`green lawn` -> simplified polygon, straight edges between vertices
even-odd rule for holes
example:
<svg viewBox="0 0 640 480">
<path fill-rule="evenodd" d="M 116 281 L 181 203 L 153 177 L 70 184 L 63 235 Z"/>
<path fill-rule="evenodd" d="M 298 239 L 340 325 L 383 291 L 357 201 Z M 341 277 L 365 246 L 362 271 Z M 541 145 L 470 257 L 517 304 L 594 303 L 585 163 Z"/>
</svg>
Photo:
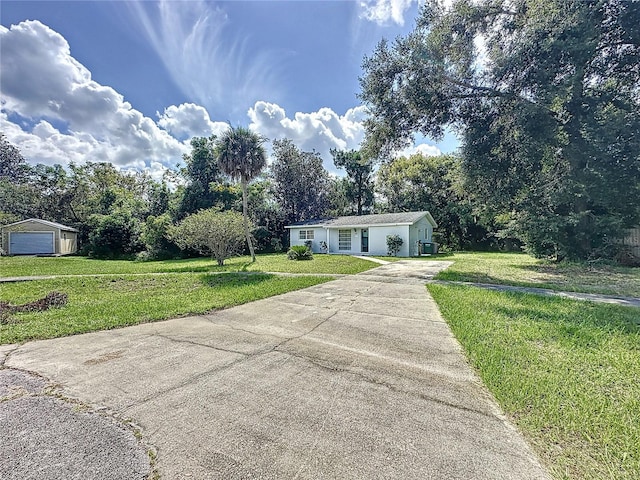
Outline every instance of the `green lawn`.
<svg viewBox="0 0 640 480">
<path fill-rule="evenodd" d="M 453 265 L 436 276 L 438 280 L 471 282 L 545 288 L 555 290 L 640 297 L 640 268 L 635 268 L 596 263 L 575 263 L 567 262 L 555 263 L 550 261 L 537 259 L 522 253 L 461 252 L 433 257 L 420 257 L 412 259 L 418 261 L 430 261 L 437 260 L 454 261 Z M 388 260 L 393 261 L 402 260 L 393 257 L 379 257 Z"/>
<path fill-rule="evenodd" d="M 471 362 L 505 411 L 524 433 L 555 477 L 559 479 L 640 479 L 640 320 L 640 309 L 575 301 L 560 298 L 491 291 L 466 286 L 433 284 L 428 287 L 457 338 L 463 346 Z"/>
<path fill-rule="evenodd" d="M 255 263 L 251 263 L 249 256 L 229 258 L 223 267 L 218 267 L 214 259 L 206 258 L 142 262 L 122 260 L 98 260 L 85 257 L 0 257 L 0 277 L 51 275 L 90 274 L 131 274 L 173 272 L 218 272 L 251 271 L 313 274 L 317 273 L 342 274 L 354 274 L 379 266 L 372 262 L 344 255 L 315 255 L 312 261 L 292 261 L 287 259 L 286 254 L 264 254 L 258 255 Z"/>
<path fill-rule="evenodd" d="M 68 303 L 65 307 L 51 309 L 43 312 L 29 312 L 14 314 L 7 324 L 0 325 L 0 344 L 20 342 L 35 339 L 51 338 L 93 331 L 108 329 L 191 314 L 198 314 L 245 303 L 328 281 L 332 277 L 286 277 L 257 273 L 225 273 L 215 275 L 198 273 L 133 276 L 119 276 L 61 277 L 49 280 L 9 283 L 0 283 L 0 299 L 15 304 L 23 304 L 43 297 L 51 291 L 59 291 L 68 294 Z"/>
</svg>

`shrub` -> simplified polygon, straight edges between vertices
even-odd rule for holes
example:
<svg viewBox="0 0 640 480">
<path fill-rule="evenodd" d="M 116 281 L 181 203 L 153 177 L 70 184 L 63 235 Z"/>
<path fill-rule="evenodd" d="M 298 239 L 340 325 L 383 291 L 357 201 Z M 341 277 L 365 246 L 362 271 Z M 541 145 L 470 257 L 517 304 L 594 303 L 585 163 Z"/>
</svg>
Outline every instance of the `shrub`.
<svg viewBox="0 0 640 480">
<path fill-rule="evenodd" d="M 296 245 L 291 247 L 287 254 L 288 260 L 313 260 L 313 255 L 311 251 L 307 246 L 303 245 Z"/>
<path fill-rule="evenodd" d="M 389 256 L 396 256 L 400 250 L 403 244 L 403 239 L 398 235 L 388 235 L 386 238 L 387 247 Z"/>
<path fill-rule="evenodd" d="M 193 249 L 203 254 L 207 254 L 216 259 L 218 265 L 223 266 L 226 259 L 242 253 L 246 239 L 244 232 L 243 217 L 240 213 L 233 211 L 226 211 L 222 212 L 214 208 L 210 208 L 188 216 L 177 225 L 168 229 L 167 237 L 183 249 Z"/>
</svg>

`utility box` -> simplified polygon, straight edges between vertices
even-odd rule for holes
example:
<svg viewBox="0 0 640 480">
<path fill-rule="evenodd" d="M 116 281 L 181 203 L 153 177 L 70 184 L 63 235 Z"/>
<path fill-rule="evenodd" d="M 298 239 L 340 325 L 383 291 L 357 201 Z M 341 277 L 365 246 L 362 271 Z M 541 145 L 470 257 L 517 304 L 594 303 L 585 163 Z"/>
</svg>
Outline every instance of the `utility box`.
<svg viewBox="0 0 640 480">
<path fill-rule="evenodd" d="M 425 242 L 420 245 L 422 245 L 422 249 L 421 254 L 437 254 L 438 252 L 438 243 L 434 242 Z"/>
</svg>

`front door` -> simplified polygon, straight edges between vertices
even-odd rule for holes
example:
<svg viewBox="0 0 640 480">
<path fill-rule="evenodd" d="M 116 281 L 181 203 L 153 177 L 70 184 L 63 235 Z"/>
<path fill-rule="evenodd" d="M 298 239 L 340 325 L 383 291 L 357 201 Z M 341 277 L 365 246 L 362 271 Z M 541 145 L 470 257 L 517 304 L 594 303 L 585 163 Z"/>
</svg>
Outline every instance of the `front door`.
<svg viewBox="0 0 640 480">
<path fill-rule="evenodd" d="M 361 252 L 366 253 L 369 251 L 369 234 L 368 229 L 362 229 L 361 232 Z"/>
</svg>

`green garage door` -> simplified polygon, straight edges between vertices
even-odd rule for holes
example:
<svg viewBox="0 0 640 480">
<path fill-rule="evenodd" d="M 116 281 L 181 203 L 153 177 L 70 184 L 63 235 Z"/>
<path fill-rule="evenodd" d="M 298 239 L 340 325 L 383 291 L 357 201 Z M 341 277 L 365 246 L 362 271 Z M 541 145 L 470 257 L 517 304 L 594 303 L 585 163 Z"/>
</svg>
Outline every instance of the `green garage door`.
<svg viewBox="0 0 640 480">
<path fill-rule="evenodd" d="M 27 233 L 23 232 L 11 232 L 9 235 L 9 252 L 11 255 L 30 254 L 54 254 L 54 236 L 53 232 L 31 232 Z"/>
</svg>

